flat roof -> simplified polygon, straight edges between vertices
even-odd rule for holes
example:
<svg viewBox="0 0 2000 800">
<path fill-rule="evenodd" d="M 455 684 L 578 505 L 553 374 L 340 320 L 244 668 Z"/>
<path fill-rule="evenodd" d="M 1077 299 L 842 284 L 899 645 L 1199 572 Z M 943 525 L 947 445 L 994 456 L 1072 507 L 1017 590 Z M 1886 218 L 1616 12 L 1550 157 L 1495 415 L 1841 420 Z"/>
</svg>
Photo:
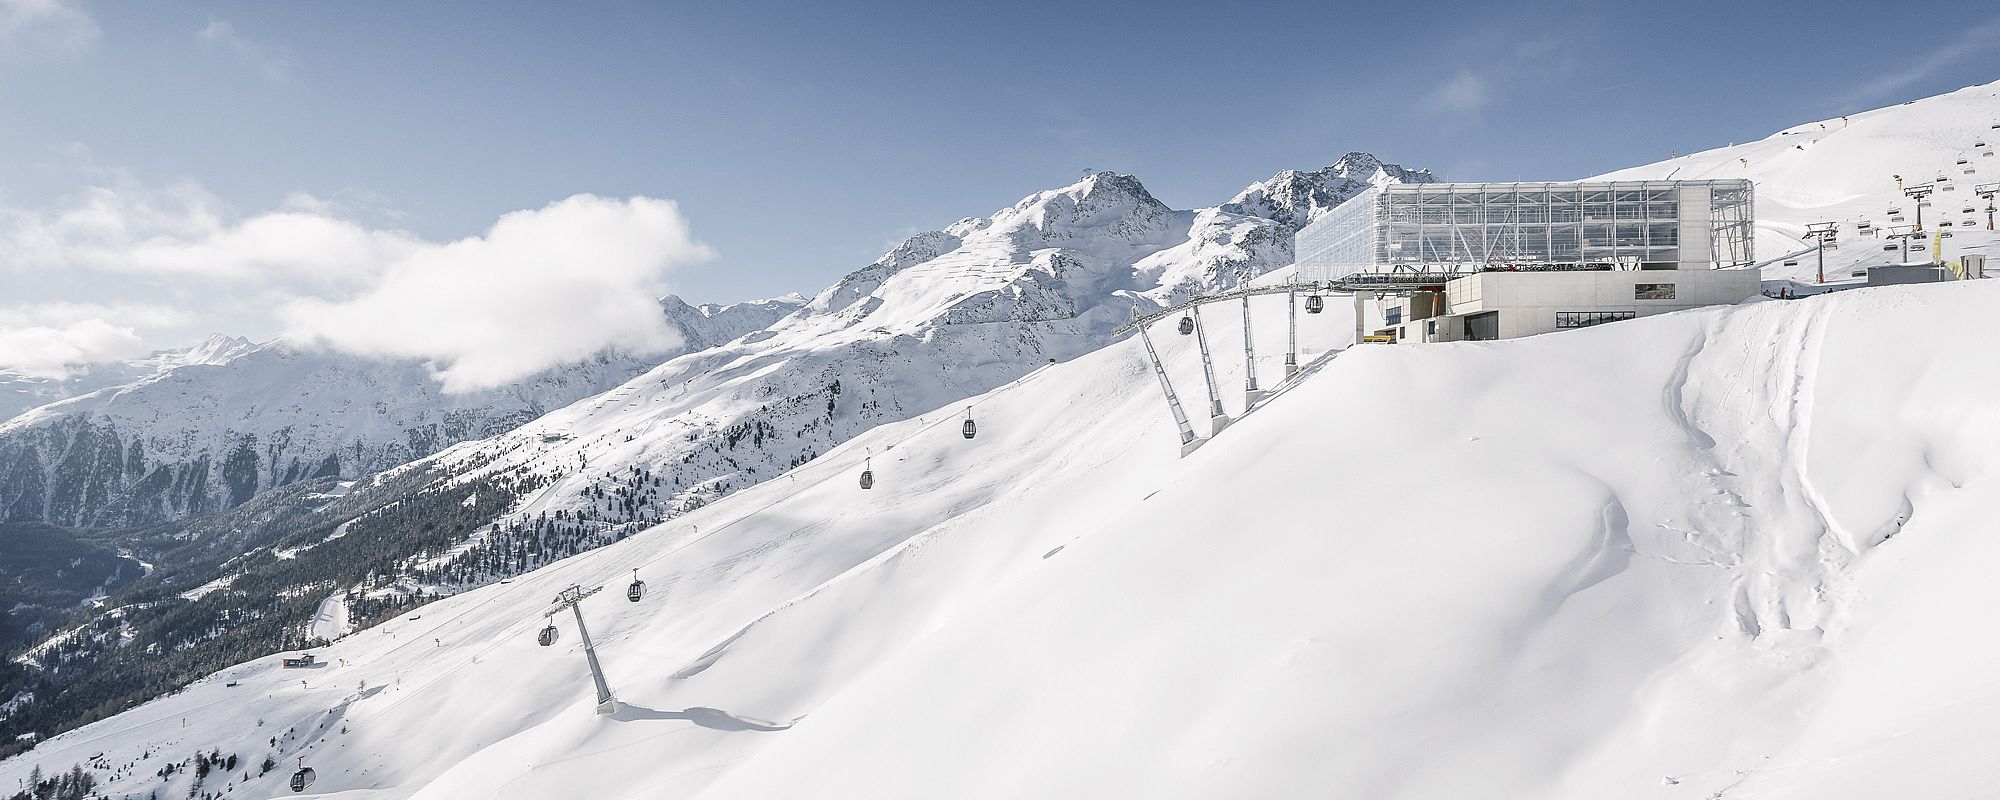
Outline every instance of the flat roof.
<svg viewBox="0 0 2000 800">
<path fill-rule="evenodd" d="M 1679 186 L 1725 186 L 1740 187 L 1753 185 L 1748 178 L 1730 179 L 1584 181 L 1494 182 L 1389 183 L 1379 188 L 1392 192 L 1420 192 L 1428 190 L 1462 191 L 1477 190 L 1491 190 L 1504 191 L 1566 189 L 1589 190 L 1611 190 L 1644 187 Z"/>
</svg>

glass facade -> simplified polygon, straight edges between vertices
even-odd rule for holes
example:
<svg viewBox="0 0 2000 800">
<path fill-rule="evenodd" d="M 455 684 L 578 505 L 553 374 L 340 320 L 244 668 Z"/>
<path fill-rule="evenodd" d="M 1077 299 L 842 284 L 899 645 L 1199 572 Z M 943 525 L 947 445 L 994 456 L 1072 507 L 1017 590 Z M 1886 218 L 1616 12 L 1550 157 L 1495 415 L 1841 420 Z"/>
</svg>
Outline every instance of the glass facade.
<svg viewBox="0 0 2000 800">
<path fill-rule="evenodd" d="M 1744 266 L 1752 261 L 1753 189 L 1748 180 L 1475 184 L 1393 184 L 1368 190 L 1324 214 L 1297 234 L 1295 254 L 1302 279 L 1330 280 L 1357 272 L 1401 267 L 1427 271 L 1620 267 L 1662 269 Z"/>
<path fill-rule="evenodd" d="M 1567 311 L 1556 313 L 1555 327 L 1559 329 L 1588 327 L 1604 323 L 1635 319 L 1636 313 L 1631 311 L 1590 311 L 1586 312 Z"/>
</svg>

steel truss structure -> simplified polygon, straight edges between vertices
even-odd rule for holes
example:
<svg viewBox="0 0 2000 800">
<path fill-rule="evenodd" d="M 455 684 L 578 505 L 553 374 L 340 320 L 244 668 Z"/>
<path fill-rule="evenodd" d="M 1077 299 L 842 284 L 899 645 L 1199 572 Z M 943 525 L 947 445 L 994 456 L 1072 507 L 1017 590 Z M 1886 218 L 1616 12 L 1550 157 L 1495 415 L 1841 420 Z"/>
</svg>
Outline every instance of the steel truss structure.
<svg viewBox="0 0 2000 800">
<path fill-rule="evenodd" d="M 1391 184 L 1370 189 L 1321 216 L 1298 234 L 1296 256 L 1302 278 L 1329 280 L 1364 271 L 1405 267 L 1425 271 L 1477 271 L 1490 269 L 1586 267 L 1600 265 L 1630 268 L 1736 267 L 1753 263 L 1754 188 L 1748 180 L 1460 184 Z"/>
</svg>

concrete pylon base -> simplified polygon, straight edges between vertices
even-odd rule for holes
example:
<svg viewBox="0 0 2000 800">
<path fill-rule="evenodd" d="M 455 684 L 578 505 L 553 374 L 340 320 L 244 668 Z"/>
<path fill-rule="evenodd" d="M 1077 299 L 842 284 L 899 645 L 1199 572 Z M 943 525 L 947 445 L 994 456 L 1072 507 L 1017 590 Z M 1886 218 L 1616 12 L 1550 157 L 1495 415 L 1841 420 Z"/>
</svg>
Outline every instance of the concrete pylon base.
<svg viewBox="0 0 2000 800">
<path fill-rule="evenodd" d="M 596 705 L 596 713 L 600 715 L 606 715 L 615 714 L 618 710 L 618 703 L 614 700 L 610 700 Z"/>
<path fill-rule="evenodd" d="M 1179 452 L 1180 457 L 1185 457 L 1199 448 L 1209 440 L 1206 438 L 1195 438 L 1182 445 Z"/>
<path fill-rule="evenodd" d="M 1220 432 L 1230 424 L 1231 420 L 1227 415 L 1216 415 L 1211 418 L 1211 438 Z"/>
<path fill-rule="evenodd" d="M 1284 377 L 1287 382 L 1294 378 L 1298 371 L 1298 366 L 1295 364 L 1286 364 L 1284 367 Z"/>
<path fill-rule="evenodd" d="M 1245 392 L 1245 402 L 1246 408 L 1253 405 L 1259 401 L 1265 394 L 1265 390 L 1250 390 Z"/>
</svg>

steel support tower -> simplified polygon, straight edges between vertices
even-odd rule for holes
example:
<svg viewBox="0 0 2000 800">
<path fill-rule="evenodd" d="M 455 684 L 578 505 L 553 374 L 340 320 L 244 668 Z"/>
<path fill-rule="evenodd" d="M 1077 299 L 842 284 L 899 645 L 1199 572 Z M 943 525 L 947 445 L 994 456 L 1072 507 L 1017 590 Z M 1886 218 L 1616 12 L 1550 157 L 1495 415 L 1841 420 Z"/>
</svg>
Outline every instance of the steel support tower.
<svg viewBox="0 0 2000 800">
<path fill-rule="evenodd" d="M 1165 397 L 1177 426 L 1181 445 L 1180 455 L 1185 456 L 1201 446 L 1206 440 L 1196 436 L 1177 396 L 1173 389 L 1169 378 L 1145 327 L 1141 325 L 1139 332 L 1153 370 L 1159 380 Z"/>
<path fill-rule="evenodd" d="M 597 703 L 596 710 L 597 714 L 611 714 L 617 710 L 617 703 L 605 678 L 591 638 L 579 607 L 580 601 L 600 591 L 602 587 L 583 590 L 580 586 L 572 585 L 561 591 L 554 601 L 553 607 L 545 613 L 545 617 L 552 617 L 565 609 L 573 612 L 595 687 Z"/>
<path fill-rule="evenodd" d="M 1194 331 L 1198 343 L 1210 406 L 1209 410 L 1211 417 L 1211 438 L 1229 424 L 1230 419 L 1224 412 L 1214 371 L 1210 349 L 1206 340 L 1201 314 L 1198 305 L 1189 308 L 1188 312 L 1194 322 Z"/>
<path fill-rule="evenodd" d="M 1245 389 L 1245 404 L 1246 410 L 1264 395 L 1259 387 L 1256 374 L 1255 356 L 1252 332 L 1252 323 L 1249 302 L 1249 295 L 1244 295 L 1241 300 L 1242 308 L 1246 382 Z"/>
</svg>

